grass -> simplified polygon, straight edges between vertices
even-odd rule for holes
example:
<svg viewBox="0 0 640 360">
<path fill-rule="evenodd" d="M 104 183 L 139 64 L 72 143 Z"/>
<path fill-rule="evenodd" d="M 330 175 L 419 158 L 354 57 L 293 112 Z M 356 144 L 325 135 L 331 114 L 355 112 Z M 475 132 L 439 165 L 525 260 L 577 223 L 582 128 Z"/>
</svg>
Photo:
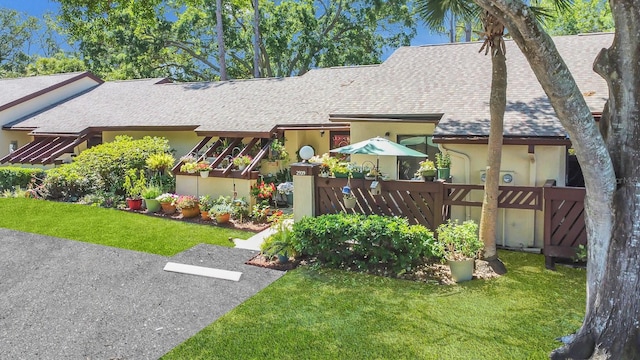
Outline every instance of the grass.
<svg viewBox="0 0 640 360">
<path fill-rule="evenodd" d="M 0 198 L 0 227 L 115 247 L 167 256 L 171 256 L 201 243 L 230 246 L 229 237 L 246 239 L 254 234 L 248 232 L 212 226 L 206 226 L 170 220 L 123 211 L 73 204 L 17 198 Z"/>
<path fill-rule="evenodd" d="M 164 356 L 163 359 L 402 359 L 548 359 L 548 353 L 561 344 L 554 339 L 575 331 L 581 324 L 585 306 L 585 270 L 559 267 L 557 272 L 545 270 L 543 256 L 523 253 L 500 252 L 509 270 L 508 274 L 498 279 L 469 282 L 454 286 L 432 285 L 333 270 L 316 270 L 300 268 L 291 272 Z"/>
<path fill-rule="evenodd" d="M 510 272 L 500 278 L 486 281 L 473 281 L 453 286 L 442 286 L 333 270 L 317 270 L 302 268 L 292 271 L 165 355 L 163 359 L 367 359 L 547 359 L 550 351 L 560 345 L 554 338 L 574 332 L 581 324 L 585 306 L 585 270 L 559 267 L 557 272 L 545 270 L 543 256 L 517 252 L 500 252 L 501 257 Z M 230 246 L 228 236 L 247 238 L 251 233 L 178 222 L 115 210 L 26 199 L 0 199 L 0 227 L 164 255 L 172 255 L 199 243 L 206 243 Z"/>
</svg>

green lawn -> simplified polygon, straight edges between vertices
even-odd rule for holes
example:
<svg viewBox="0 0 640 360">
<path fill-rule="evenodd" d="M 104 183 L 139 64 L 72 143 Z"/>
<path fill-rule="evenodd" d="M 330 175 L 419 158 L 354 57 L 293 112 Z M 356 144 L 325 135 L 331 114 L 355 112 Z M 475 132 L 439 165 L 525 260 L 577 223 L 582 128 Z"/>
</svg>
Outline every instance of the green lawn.
<svg viewBox="0 0 640 360">
<path fill-rule="evenodd" d="M 501 257 L 509 269 L 508 274 L 498 279 L 483 281 L 477 280 L 454 286 L 439 286 L 334 270 L 315 270 L 303 268 L 292 271 L 167 354 L 164 359 L 502 359 L 547 359 L 550 351 L 560 345 L 555 338 L 575 331 L 581 323 L 585 305 L 585 270 L 559 267 L 557 272 L 545 270 L 543 256 L 523 253 L 501 252 Z M 246 238 L 252 234 L 208 226 L 201 226 L 120 211 L 78 205 L 22 199 L 0 199 L 0 227 L 8 228 L 164 255 L 172 255 L 199 243 L 208 243 L 229 246 L 228 236 Z"/>
<path fill-rule="evenodd" d="M 555 338 L 575 331 L 581 323 L 585 305 L 585 270 L 559 267 L 557 272 L 545 270 L 543 256 L 522 253 L 500 252 L 510 272 L 499 279 L 469 282 L 455 286 L 440 286 L 339 271 L 301 268 L 291 272 L 232 311 L 166 355 L 162 359 L 468 359 L 547 359 L 550 351 L 560 345 Z"/>
<path fill-rule="evenodd" d="M 253 233 L 234 230 L 212 226 L 205 226 L 159 218 L 123 211 L 73 204 L 17 198 L 0 198 L 0 227 L 34 233 L 139 251 L 168 256 L 174 255 L 201 243 L 232 246 L 228 239 L 230 237 L 247 239 Z"/>
</svg>

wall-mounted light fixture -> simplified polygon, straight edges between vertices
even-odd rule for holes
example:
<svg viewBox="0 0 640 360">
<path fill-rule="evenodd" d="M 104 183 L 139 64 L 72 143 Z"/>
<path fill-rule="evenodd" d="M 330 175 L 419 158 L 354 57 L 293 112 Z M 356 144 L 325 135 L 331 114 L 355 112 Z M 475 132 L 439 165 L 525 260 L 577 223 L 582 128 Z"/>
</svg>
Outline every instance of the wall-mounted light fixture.
<svg viewBox="0 0 640 360">
<path fill-rule="evenodd" d="M 320 130 L 320 136 L 323 137 L 325 133 L 325 130 Z"/>
<path fill-rule="evenodd" d="M 391 138 L 390 137 L 390 133 L 388 130 L 386 133 L 385 131 L 384 137 L 387 139 Z"/>
</svg>

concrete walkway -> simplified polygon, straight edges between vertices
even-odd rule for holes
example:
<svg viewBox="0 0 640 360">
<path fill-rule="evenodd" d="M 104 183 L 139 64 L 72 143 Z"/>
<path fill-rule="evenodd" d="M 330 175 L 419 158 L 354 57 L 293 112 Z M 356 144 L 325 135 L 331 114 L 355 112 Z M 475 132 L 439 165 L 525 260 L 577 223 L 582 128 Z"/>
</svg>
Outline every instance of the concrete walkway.
<svg viewBox="0 0 640 360">
<path fill-rule="evenodd" d="M 24 233 L 0 228 L 0 330 L 0 359 L 157 359 L 283 275 L 283 272 L 245 265 L 245 261 L 255 255 L 256 251 L 207 245 L 199 245 L 172 257 L 167 257 L 50 237 Z M 240 282 L 162 271 L 168 261 L 242 272 Z"/>
</svg>

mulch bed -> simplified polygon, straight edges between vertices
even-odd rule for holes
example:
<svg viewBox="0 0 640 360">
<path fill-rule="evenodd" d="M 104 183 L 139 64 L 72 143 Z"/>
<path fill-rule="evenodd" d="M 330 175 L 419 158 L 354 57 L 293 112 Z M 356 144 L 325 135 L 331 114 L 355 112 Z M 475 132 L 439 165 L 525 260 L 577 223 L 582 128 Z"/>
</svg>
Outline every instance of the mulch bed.
<svg viewBox="0 0 640 360">
<path fill-rule="evenodd" d="M 280 263 L 276 258 L 272 259 L 267 258 L 261 254 L 258 254 L 247 261 L 245 264 L 250 265 L 266 268 L 283 271 L 291 270 L 299 266 L 303 262 L 299 259 L 291 260 L 286 263 Z"/>
<path fill-rule="evenodd" d="M 139 211 L 126 209 L 126 211 L 134 212 L 145 215 L 192 223 L 203 225 L 209 225 L 232 229 L 248 231 L 258 233 L 270 227 L 270 223 L 257 223 L 250 221 L 241 221 L 232 219 L 227 223 L 219 224 L 213 219 L 205 220 L 200 216 L 189 218 L 183 218 L 182 214 L 178 212 L 171 214 L 166 214 L 161 212 L 151 213 L 144 210 Z"/>
</svg>

